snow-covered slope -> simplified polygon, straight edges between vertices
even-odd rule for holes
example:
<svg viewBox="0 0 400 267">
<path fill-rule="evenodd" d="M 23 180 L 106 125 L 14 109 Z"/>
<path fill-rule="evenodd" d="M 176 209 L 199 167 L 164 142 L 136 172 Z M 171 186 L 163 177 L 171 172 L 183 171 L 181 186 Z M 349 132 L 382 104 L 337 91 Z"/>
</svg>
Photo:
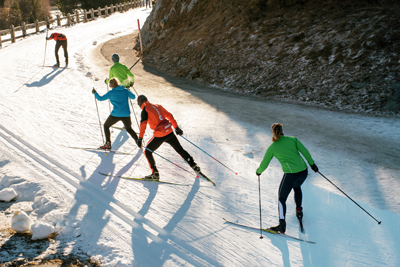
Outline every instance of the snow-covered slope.
<svg viewBox="0 0 400 267">
<path fill-rule="evenodd" d="M 68 36 L 70 63 L 69 69 L 42 68 L 45 42 L 44 34 L 34 35 L 0 50 L 0 118 L 0 170 L 1 176 L 0 189 L 13 187 L 20 196 L 11 208 L 26 210 L 34 221 L 51 222 L 60 233 L 56 247 L 40 253 L 36 250 L 24 251 L 23 256 L 47 257 L 51 253 L 86 254 L 102 261 L 103 266 L 400 266 L 399 250 L 400 198 L 396 192 L 400 187 L 398 160 L 400 141 L 399 121 L 394 119 L 366 117 L 273 102 L 267 102 L 201 87 L 180 85 L 143 71 L 136 75 L 135 90 L 171 111 L 184 131 L 183 135 L 235 171 L 229 170 L 183 139 L 179 140 L 208 176 L 216 182 L 216 188 L 203 179 L 191 175 L 155 155 L 162 180 L 190 185 L 186 187 L 128 180 L 103 176 L 98 173 L 138 177 L 150 173 L 145 157 L 125 131 L 114 129 L 112 135 L 114 148 L 134 155 L 109 154 L 68 148 L 64 146 L 97 147 L 102 141 L 95 102 L 91 91 L 94 86 L 102 93 L 107 92 L 103 81 L 107 73 L 95 64 L 92 55 L 96 46 L 115 37 L 134 32 L 137 18 L 143 23 L 149 10 L 137 9 L 93 22 L 55 30 Z M 321 171 L 381 222 L 381 226 L 320 176 L 311 172 L 304 186 L 305 234 L 300 233 L 295 217 L 292 197 L 288 198 L 287 233 L 317 242 L 310 244 L 268 234 L 261 240 L 259 231 L 246 229 L 224 223 L 223 218 L 258 228 L 260 222 L 258 184 L 255 171 L 271 141 L 269 126 L 275 122 L 283 122 L 287 135 L 295 135 L 308 147 Z M 277 224 L 277 192 L 282 173 L 278 162 L 274 160 L 261 177 L 262 222 L 265 227 Z M 172 149 L 165 145 L 156 152 L 185 168 L 190 169 Z M 20 253 L 0 249 L 0 261 L 5 262 L 19 257 Z M 109 113 L 108 103 L 99 101 L 100 118 L 103 123 Z M 53 43 L 48 42 L 46 65 L 54 64 Z M 244 154 L 242 148 L 246 143 L 255 148 L 253 154 Z M 141 112 L 135 103 L 135 115 Z M 137 130 L 135 119 L 132 126 Z M 146 139 L 151 136 L 148 130 Z"/>
</svg>

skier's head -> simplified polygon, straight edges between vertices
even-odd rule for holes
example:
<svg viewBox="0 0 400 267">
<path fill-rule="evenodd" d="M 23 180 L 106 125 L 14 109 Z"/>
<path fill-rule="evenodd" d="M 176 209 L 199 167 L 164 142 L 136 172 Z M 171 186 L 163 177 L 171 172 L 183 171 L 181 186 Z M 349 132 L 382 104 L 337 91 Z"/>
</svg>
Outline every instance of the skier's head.
<svg viewBox="0 0 400 267">
<path fill-rule="evenodd" d="M 279 123 L 274 123 L 271 127 L 271 131 L 273 135 L 272 140 L 274 142 L 278 141 L 281 135 L 283 135 L 283 125 Z"/>
<path fill-rule="evenodd" d="M 139 95 L 137 99 L 137 102 L 140 108 L 146 101 L 148 101 L 147 97 L 143 95 Z"/>
<path fill-rule="evenodd" d="M 118 78 L 114 77 L 115 78 L 110 79 L 109 84 L 111 88 L 114 88 L 119 86 L 120 84 L 120 82 Z"/>
<path fill-rule="evenodd" d="M 114 63 L 119 62 L 119 55 L 117 54 L 113 54 L 112 56 L 112 60 Z"/>
</svg>

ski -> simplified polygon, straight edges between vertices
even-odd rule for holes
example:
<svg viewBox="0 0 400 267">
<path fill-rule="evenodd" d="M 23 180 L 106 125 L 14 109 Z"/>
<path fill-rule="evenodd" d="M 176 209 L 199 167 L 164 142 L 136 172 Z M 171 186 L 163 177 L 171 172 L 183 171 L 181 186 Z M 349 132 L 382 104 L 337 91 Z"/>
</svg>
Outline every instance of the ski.
<svg viewBox="0 0 400 267">
<path fill-rule="evenodd" d="M 143 181 L 154 182 L 160 183 L 173 185 L 190 186 L 189 184 L 185 184 L 169 182 L 157 180 L 146 179 L 144 178 L 128 177 L 115 175 L 107 174 L 100 172 L 98 172 L 102 175 L 106 176 L 119 178 L 133 180 Z"/>
<path fill-rule="evenodd" d="M 315 244 L 317 242 L 307 240 L 305 239 L 298 238 L 290 235 L 285 234 L 268 229 L 262 229 L 263 231 L 268 233 L 282 236 L 287 237 L 292 239 L 309 243 L 311 243 Z M 226 221 L 225 222 L 236 225 L 243 227 L 244 227 L 252 229 L 259 230 L 261 229 L 257 227 L 253 227 L 245 225 L 244 225 L 230 221 L 226 220 L 228 219 L 222 218 Z"/>
<path fill-rule="evenodd" d="M 210 179 L 200 171 L 199 172 L 195 172 L 197 173 L 203 177 L 205 179 L 211 183 L 215 186 L 217 185 Z"/>
<path fill-rule="evenodd" d="M 59 69 L 57 68 L 66 69 L 69 67 L 65 66 L 63 67 L 49 66 L 40 66 L 43 67 L 47 67 Z"/>
<path fill-rule="evenodd" d="M 78 149 L 92 151 L 105 152 L 106 156 L 108 152 L 109 153 L 120 154 L 129 155 L 136 155 L 135 153 L 123 152 L 114 150 L 102 149 L 98 148 L 82 147 L 74 147 L 62 145 L 65 147 L 74 149 Z"/>
<path fill-rule="evenodd" d="M 111 126 L 113 128 L 121 130 L 126 130 L 125 127 Z"/>
<path fill-rule="evenodd" d="M 303 225 L 302 220 L 299 220 L 300 229 L 302 233 L 306 233 L 305 232 Z"/>
</svg>

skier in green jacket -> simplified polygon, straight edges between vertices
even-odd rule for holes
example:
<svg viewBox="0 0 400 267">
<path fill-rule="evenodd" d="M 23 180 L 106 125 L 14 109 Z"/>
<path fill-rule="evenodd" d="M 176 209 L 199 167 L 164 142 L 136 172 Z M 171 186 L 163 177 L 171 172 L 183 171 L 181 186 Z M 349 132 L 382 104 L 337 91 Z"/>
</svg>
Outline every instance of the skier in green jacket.
<svg viewBox="0 0 400 267">
<path fill-rule="evenodd" d="M 301 142 L 295 137 L 284 136 L 282 123 L 274 123 L 271 127 L 273 136 L 272 139 L 273 143 L 269 146 L 261 163 L 256 172 L 257 176 L 260 176 L 262 172 L 266 170 L 273 157 L 276 157 L 281 164 L 284 174 L 280 184 L 278 193 L 279 203 L 278 207 L 279 215 L 279 225 L 268 228 L 278 232 L 284 233 L 286 229 L 286 223 L 285 219 L 286 211 L 286 201 L 289 194 L 292 189 L 294 190 L 294 195 L 296 207 L 296 215 L 301 223 L 303 215 L 302 206 L 302 195 L 301 186 L 307 177 L 308 174 L 307 165 L 299 153 L 300 152 L 305 158 L 313 171 L 318 172 L 318 168 L 315 164 L 314 161 L 309 152 Z"/>
<path fill-rule="evenodd" d="M 109 78 L 107 79 L 106 77 L 105 82 L 107 85 L 111 79 L 115 77 L 120 81 L 121 85 L 122 85 L 127 88 L 133 86 L 134 82 L 134 76 L 128 68 L 124 65 L 120 63 L 119 62 L 119 55 L 117 54 L 113 54 L 112 56 L 112 60 L 114 64 L 110 69 L 109 74 Z"/>
</svg>

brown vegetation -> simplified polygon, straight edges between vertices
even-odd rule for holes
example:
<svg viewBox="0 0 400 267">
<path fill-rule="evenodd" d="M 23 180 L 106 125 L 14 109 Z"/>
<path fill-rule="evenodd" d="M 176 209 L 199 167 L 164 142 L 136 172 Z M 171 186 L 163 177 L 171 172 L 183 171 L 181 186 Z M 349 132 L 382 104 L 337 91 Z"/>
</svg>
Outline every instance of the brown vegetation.
<svg viewBox="0 0 400 267">
<path fill-rule="evenodd" d="M 143 29 L 142 34 L 145 49 L 143 56 L 145 62 L 170 74 L 191 79 L 200 83 L 209 84 L 228 90 L 283 100 L 298 101 L 308 104 L 340 109 L 366 111 L 377 114 L 388 112 L 400 113 L 400 102 L 393 98 L 400 83 L 400 18 L 399 1 L 368 1 L 332 0 L 328 1 L 306 0 L 256 0 L 242 1 L 236 0 L 204 1 L 186 0 L 164 0 L 157 3 Z M 388 106 L 389 101 L 393 101 L 394 105 Z"/>
</svg>

